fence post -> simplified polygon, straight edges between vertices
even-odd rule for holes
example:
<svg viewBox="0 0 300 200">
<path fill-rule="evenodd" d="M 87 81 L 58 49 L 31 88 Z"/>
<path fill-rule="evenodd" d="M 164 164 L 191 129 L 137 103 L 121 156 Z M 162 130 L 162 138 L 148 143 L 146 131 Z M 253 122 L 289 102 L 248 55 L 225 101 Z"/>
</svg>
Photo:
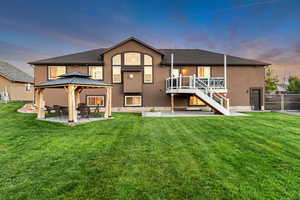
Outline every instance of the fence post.
<svg viewBox="0 0 300 200">
<path fill-rule="evenodd" d="M 281 94 L 281 111 L 284 111 L 284 103 L 285 105 L 284 100 L 284 94 Z"/>
</svg>

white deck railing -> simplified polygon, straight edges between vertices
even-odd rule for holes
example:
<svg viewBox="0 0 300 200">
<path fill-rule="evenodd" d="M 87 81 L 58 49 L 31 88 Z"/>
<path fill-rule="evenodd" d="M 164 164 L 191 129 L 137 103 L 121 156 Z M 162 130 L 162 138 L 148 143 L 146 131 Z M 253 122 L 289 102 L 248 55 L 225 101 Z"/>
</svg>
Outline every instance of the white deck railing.
<svg viewBox="0 0 300 200">
<path fill-rule="evenodd" d="M 180 76 L 182 75 L 175 77 L 170 77 L 167 79 L 166 80 L 166 90 L 168 91 L 172 89 L 203 89 L 208 90 L 221 89 L 225 89 L 225 84 L 224 77 L 220 77 L 202 78 L 196 77 L 195 75 L 193 76 Z"/>
</svg>

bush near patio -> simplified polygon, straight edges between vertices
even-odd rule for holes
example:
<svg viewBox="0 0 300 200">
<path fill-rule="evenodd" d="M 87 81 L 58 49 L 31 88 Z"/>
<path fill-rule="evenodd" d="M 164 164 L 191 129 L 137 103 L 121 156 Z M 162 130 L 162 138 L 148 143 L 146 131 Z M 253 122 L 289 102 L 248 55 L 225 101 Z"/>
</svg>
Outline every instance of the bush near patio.
<svg viewBox="0 0 300 200">
<path fill-rule="evenodd" d="M 300 199 L 300 118 L 277 113 L 251 113 L 251 116 L 233 117 L 157 118 L 143 118 L 138 114 L 127 114 L 113 113 L 114 120 L 99 121 L 72 127 L 48 122 L 35 120 L 35 115 L 16 113 L 16 110 L 22 106 L 22 102 L 0 104 L 0 199 L 156 199 Z"/>
</svg>

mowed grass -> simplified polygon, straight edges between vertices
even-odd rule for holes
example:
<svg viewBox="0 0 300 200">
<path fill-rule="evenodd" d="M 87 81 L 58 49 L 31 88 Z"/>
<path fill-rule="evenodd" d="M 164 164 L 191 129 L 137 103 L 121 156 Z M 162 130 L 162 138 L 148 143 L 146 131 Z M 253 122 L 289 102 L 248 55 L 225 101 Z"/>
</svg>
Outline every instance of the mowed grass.
<svg viewBox="0 0 300 200">
<path fill-rule="evenodd" d="M 300 199 L 300 117 L 286 115 L 275 113 L 254 113 L 246 117 L 215 117 L 181 118 L 143 118 L 137 114 L 113 114 L 114 120 L 99 121 L 73 127 L 58 124 L 35 120 L 35 115 L 16 113 L 17 109 L 22 105 L 21 101 L 0 106 L 0 199 L 101 199 L 147 199 L 151 200 L 168 199 L 176 200 L 183 199 Z"/>
</svg>

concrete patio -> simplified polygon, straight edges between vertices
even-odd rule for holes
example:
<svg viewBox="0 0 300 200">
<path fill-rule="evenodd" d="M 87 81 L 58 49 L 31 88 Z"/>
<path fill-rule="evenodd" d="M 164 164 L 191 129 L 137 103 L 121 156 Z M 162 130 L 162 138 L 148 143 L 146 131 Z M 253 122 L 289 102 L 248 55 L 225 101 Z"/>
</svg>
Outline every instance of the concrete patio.
<svg viewBox="0 0 300 200">
<path fill-rule="evenodd" d="M 162 111 L 160 112 L 143 112 L 142 115 L 144 117 L 197 117 L 214 116 L 224 116 L 220 114 L 216 114 L 212 112 L 204 111 L 173 111 L 175 112 L 167 111 Z M 249 114 L 236 112 L 231 112 L 231 115 L 229 116 L 249 116 Z"/>
<path fill-rule="evenodd" d="M 86 123 L 96 121 L 98 121 L 112 119 L 113 117 L 106 118 L 104 117 L 96 117 L 82 118 L 78 118 L 77 122 L 68 122 L 68 116 L 55 116 L 51 117 L 47 117 L 43 119 L 39 119 L 37 120 L 52 122 L 59 123 L 67 125 L 77 125 Z"/>
</svg>

